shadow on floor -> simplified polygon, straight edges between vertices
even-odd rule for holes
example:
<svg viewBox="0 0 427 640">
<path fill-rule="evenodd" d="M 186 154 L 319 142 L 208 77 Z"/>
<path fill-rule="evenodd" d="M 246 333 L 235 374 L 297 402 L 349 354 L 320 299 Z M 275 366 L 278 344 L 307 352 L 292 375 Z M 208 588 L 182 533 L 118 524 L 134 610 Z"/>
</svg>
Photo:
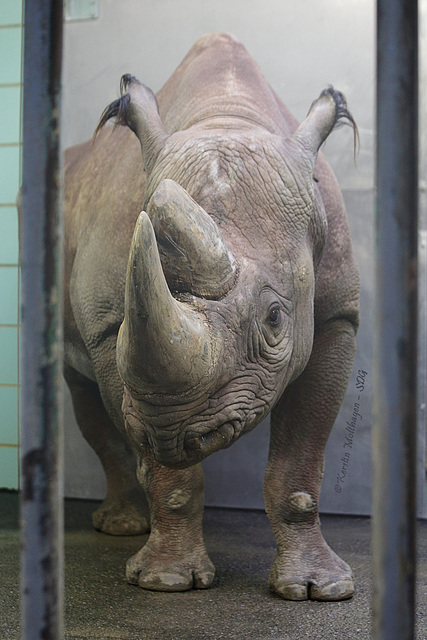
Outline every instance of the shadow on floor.
<svg viewBox="0 0 427 640">
<path fill-rule="evenodd" d="M 146 536 L 116 538 L 95 532 L 91 527 L 91 515 L 96 503 L 85 501 L 67 500 L 65 506 L 66 535 L 65 608 L 66 639 L 135 640 L 285 640 L 358 638 L 362 640 L 371 638 L 370 521 L 365 517 L 322 516 L 322 530 L 327 541 L 352 567 L 356 584 L 356 594 L 351 600 L 334 603 L 284 601 L 269 592 L 267 586 L 268 573 L 275 555 L 275 543 L 267 518 L 263 512 L 214 509 L 205 509 L 205 539 L 210 556 L 216 567 L 216 577 L 212 589 L 174 594 L 149 592 L 127 584 L 124 578 L 124 568 L 127 558 L 138 550 L 146 540 Z M 5 640 L 19 640 L 19 560 L 18 495 L 0 491 L 0 639 Z M 427 522 L 420 523 L 419 546 L 417 628 L 417 639 L 427 639 L 427 623 L 425 615 L 427 600 Z"/>
</svg>

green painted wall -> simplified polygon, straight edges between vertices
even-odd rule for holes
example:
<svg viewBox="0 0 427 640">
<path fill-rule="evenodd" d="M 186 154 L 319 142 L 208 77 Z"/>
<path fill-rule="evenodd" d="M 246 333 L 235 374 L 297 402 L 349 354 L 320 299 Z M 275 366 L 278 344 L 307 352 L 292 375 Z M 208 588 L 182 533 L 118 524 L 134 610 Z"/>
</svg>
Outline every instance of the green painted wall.
<svg viewBox="0 0 427 640">
<path fill-rule="evenodd" d="M 21 148 L 20 132 L 21 128 L 21 98 L 22 92 L 21 71 L 22 49 L 22 0 L 0 0 L 0 101 L 2 116 L 0 123 L 0 488 L 6 487 L 15 489 L 19 487 L 19 315 L 18 221 L 15 203 L 20 182 Z"/>
</svg>

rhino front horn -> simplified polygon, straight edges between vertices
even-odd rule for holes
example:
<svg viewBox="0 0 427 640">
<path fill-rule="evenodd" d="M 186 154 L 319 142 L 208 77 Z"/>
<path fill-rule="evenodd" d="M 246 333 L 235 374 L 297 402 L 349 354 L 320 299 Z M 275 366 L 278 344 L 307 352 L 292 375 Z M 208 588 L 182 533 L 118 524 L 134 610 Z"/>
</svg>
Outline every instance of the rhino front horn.
<svg viewBox="0 0 427 640">
<path fill-rule="evenodd" d="M 189 292 L 197 296 L 213 299 L 218 299 L 229 291 L 234 283 L 236 275 L 236 264 L 234 258 L 225 241 L 218 226 L 205 210 L 193 200 L 186 190 L 173 180 L 165 179 L 160 184 L 150 199 L 147 211 L 155 230 L 163 267 L 167 281 L 172 290 Z"/>
<path fill-rule="evenodd" d="M 348 110 L 344 95 L 330 87 L 322 92 L 319 97 L 312 105 L 307 116 L 292 136 L 291 139 L 303 147 L 304 150 L 309 152 L 309 157 L 311 156 L 313 167 L 320 147 L 334 128 L 344 123 L 350 124 L 353 128 L 354 133 L 355 149 L 358 136 L 357 126 L 351 114 Z"/>
<path fill-rule="evenodd" d="M 132 242 L 128 266 L 125 296 L 125 316 L 119 332 L 117 343 L 117 360 L 119 372 L 124 382 L 136 397 L 150 397 L 155 404 L 155 395 L 188 395 L 210 384 L 219 356 L 219 346 L 203 314 L 176 300 L 171 294 L 162 269 L 154 229 L 146 213 L 142 212 L 137 221 Z"/>
</svg>

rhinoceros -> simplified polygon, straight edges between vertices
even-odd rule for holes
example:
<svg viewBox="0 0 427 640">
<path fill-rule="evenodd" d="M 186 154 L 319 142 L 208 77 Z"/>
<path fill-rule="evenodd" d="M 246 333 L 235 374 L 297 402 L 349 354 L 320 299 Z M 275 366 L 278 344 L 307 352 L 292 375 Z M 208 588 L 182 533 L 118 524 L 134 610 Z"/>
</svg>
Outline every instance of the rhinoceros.
<svg viewBox="0 0 427 640">
<path fill-rule="evenodd" d="M 131 75 L 122 76 L 121 97 L 106 108 L 98 125 L 96 141 L 74 147 L 66 154 L 65 373 L 79 427 L 103 464 L 107 483 L 107 497 L 92 517 L 96 529 L 121 536 L 151 531 L 146 545 L 127 562 L 127 581 L 146 589 L 172 591 L 210 587 L 215 572 L 204 545 L 202 527 L 204 483 L 201 460 L 249 432 L 271 412 L 271 444 L 265 480 L 265 505 L 277 542 L 277 555 L 269 577 L 269 589 L 285 599 L 337 600 L 350 597 L 354 590 L 351 568 L 330 549 L 321 535 L 318 509 L 325 445 L 343 398 L 352 367 L 358 321 L 359 277 L 352 251 L 343 199 L 331 170 L 318 149 L 339 123 L 355 124 L 342 95 L 331 87 L 323 91 L 299 125 L 275 93 L 242 44 L 230 34 L 210 34 L 199 39 L 157 95 Z M 103 127 L 111 117 L 119 127 Z"/>
</svg>

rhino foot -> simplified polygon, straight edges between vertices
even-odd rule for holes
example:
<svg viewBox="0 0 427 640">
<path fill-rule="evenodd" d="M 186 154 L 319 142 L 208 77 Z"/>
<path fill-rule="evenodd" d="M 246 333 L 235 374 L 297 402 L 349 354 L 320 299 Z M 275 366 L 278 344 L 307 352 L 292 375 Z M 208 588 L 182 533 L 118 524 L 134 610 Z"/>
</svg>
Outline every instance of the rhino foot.
<svg viewBox="0 0 427 640">
<path fill-rule="evenodd" d="M 350 598 L 354 592 L 354 583 L 350 567 L 329 548 L 322 538 L 321 548 L 311 548 L 304 550 L 299 549 L 293 554 L 288 551 L 278 555 L 269 576 L 269 589 L 284 599 L 291 600 L 307 600 L 336 601 Z"/>
<path fill-rule="evenodd" d="M 120 536 L 140 535 L 148 532 L 150 529 L 149 519 L 144 508 L 144 496 L 136 496 L 131 492 L 110 498 L 108 496 L 97 510 L 92 515 L 92 520 L 94 528 L 106 534 Z"/>
<path fill-rule="evenodd" d="M 182 555 L 170 554 L 169 558 L 163 554 L 156 553 L 148 543 L 136 554 L 128 560 L 126 568 L 126 577 L 128 582 L 148 590 L 170 592 L 185 591 L 193 589 L 205 589 L 210 587 L 214 579 L 215 569 L 205 550 L 198 550 Z"/>
</svg>

